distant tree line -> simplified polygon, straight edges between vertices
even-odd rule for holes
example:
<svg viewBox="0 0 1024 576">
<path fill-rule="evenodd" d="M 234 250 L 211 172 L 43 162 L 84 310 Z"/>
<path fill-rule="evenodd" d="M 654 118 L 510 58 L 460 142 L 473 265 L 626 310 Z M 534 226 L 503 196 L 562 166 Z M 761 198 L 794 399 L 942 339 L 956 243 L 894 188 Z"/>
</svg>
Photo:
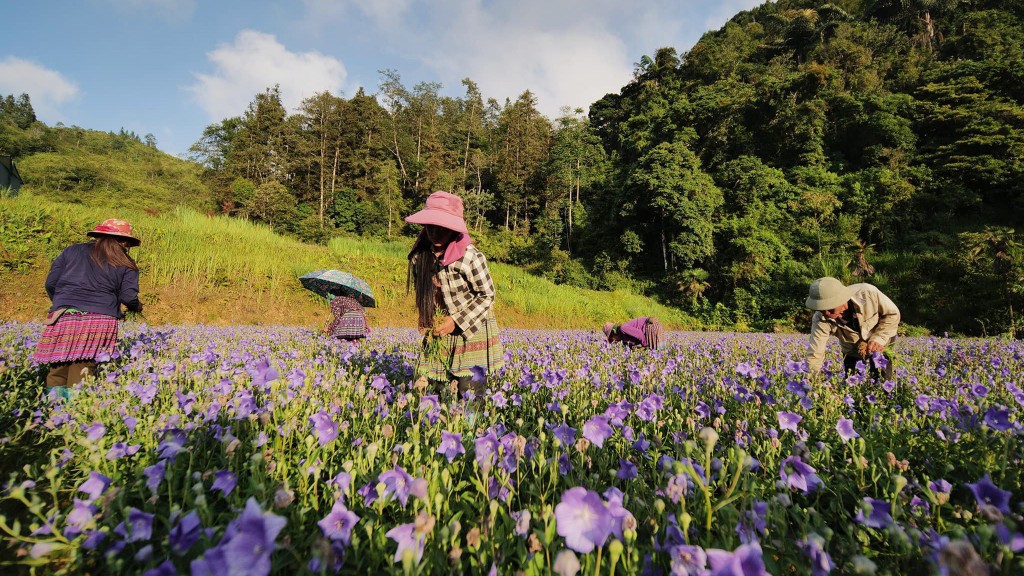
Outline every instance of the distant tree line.
<svg viewBox="0 0 1024 576">
<path fill-rule="evenodd" d="M 209 127 L 191 152 L 208 167 L 223 210 L 281 226 L 315 241 L 340 231 L 387 236 L 401 233 L 402 219 L 434 189 L 452 190 L 466 198 L 469 222 L 497 259 L 524 265 L 561 282 L 596 288 L 633 287 L 716 322 L 801 328 L 806 316 L 799 306 L 809 280 L 822 274 L 873 282 L 894 293 L 910 323 L 963 332 L 1013 332 L 1024 289 L 1018 227 L 1024 214 L 1024 2 L 1012 1 L 933 0 L 819 1 L 781 0 L 739 14 L 682 55 L 666 47 L 636 64 L 632 82 L 590 106 L 589 115 L 567 110 L 553 122 L 541 115 L 531 91 L 505 103 L 483 99 L 476 84 L 466 78 L 464 97 L 441 96 L 439 84 L 427 82 L 406 88 L 396 71 L 382 71 L 378 94 L 342 98 L 325 92 L 305 101 L 297 114 L 287 115 L 275 87 L 256 97 L 243 115 Z"/>
<path fill-rule="evenodd" d="M 532 91 L 503 102 L 483 98 L 475 82 L 465 78 L 461 97 L 441 95 L 441 84 L 426 81 L 408 88 L 394 70 L 383 70 L 376 94 L 315 94 L 289 115 L 275 86 L 259 94 L 240 115 L 207 127 L 189 152 L 203 166 L 220 211 L 262 222 L 311 242 L 341 233 L 394 237 L 414 232 L 401 221 L 437 188 L 456 192 L 466 200 L 468 225 L 491 259 L 520 265 L 558 282 L 599 289 L 626 288 L 654 295 L 713 324 L 806 330 L 807 314 L 801 306 L 810 279 L 824 275 L 877 284 L 897 301 L 907 322 L 939 332 L 1017 334 L 1024 297 L 1024 256 L 1019 228 L 1024 218 L 1024 2 L 1020 0 L 780 0 L 737 15 L 683 54 L 665 47 L 639 60 L 630 83 L 583 110 L 566 110 L 552 121 L 539 112 Z M 5 100 L 0 122 L 24 131 L 26 116 L 17 99 Z"/>
<path fill-rule="evenodd" d="M 18 157 L 40 152 L 51 152 L 58 149 L 61 136 L 58 129 L 64 129 L 63 124 L 59 123 L 55 126 L 56 130 L 48 127 L 37 119 L 29 94 L 23 93 L 16 97 L 12 95 L 0 96 L 0 154 Z M 157 141 L 154 135 L 149 133 L 141 137 L 133 131 L 127 131 L 121 128 L 118 133 L 109 132 L 114 149 L 121 148 L 129 141 L 141 143 L 153 149 L 157 149 Z M 81 128 L 73 127 L 72 131 L 82 131 Z"/>
</svg>

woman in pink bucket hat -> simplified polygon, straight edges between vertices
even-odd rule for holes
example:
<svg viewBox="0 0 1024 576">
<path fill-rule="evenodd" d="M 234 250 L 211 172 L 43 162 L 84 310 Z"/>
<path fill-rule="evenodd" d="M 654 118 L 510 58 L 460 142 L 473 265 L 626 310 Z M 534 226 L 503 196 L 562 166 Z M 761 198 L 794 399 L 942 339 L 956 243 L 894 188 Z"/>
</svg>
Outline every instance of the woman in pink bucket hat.
<svg viewBox="0 0 1024 576">
<path fill-rule="evenodd" d="M 109 218 L 86 233 L 93 241 L 68 246 L 53 262 L 45 283 L 46 291 L 52 302 L 43 333 L 33 353 L 35 363 L 51 365 L 45 382 L 56 397 L 68 399 L 68 388 L 72 387 L 86 375 L 95 372 L 97 357 L 113 352 L 116 345 L 122 303 L 131 311 L 140 312 L 138 266 L 128 253 L 129 248 L 140 245 L 140 240 L 134 236 L 129 221 Z"/>
<path fill-rule="evenodd" d="M 438 389 L 449 383 L 457 383 L 460 396 L 471 390 L 477 402 L 482 403 L 486 388 L 486 377 L 502 367 L 504 353 L 494 312 L 495 289 L 485 257 L 473 244 L 463 217 L 463 203 L 459 196 L 443 191 L 437 191 L 428 196 L 424 209 L 406 218 L 406 222 L 425 226 L 409 254 L 407 290 L 410 284 L 414 287 L 420 333 L 424 334 L 423 351 L 417 360 L 416 373 L 427 378 Z"/>
</svg>

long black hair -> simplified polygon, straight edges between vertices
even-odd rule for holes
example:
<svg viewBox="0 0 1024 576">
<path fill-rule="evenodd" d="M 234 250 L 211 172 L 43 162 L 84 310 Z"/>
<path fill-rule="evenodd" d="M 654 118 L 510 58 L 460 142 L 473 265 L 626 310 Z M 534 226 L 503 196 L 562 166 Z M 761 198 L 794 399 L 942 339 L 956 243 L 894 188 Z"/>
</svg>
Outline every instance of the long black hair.
<svg viewBox="0 0 1024 576">
<path fill-rule="evenodd" d="M 652 316 L 653 317 L 648 317 L 648 319 L 644 326 L 644 333 L 648 348 L 655 351 L 660 345 L 663 328 L 657 318 Z"/>
<path fill-rule="evenodd" d="M 435 287 L 433 279 L 437 269 L 438 260 L 430 248 L 430 242 L 417 242 L 412 254 L 410 254 L 407 272 L 407 294 L 412 286 L 415 292 L 415 300 L 418 312 L 418 327 L 431 327 L 433 323 L 435 307 Z"/>
<path fill-rule="evenodd" d="M 109 267 L 126 267 L 133 270 L 138 270 L 138 266 L 134 260 L 128 255 L 128 245 L 126 241 L 117 239 L 110 236 L 99 236 L 91 241 L 90 255 L 91 259 L 99 266 L 104 268 Z"/>
</svg>

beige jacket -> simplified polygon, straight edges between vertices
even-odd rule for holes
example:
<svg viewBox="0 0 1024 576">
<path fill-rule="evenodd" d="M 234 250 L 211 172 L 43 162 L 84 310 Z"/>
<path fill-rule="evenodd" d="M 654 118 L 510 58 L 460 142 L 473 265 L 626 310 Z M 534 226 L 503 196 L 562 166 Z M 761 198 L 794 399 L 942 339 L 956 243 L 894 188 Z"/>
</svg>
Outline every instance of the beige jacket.
<svg viewBox="0 0 1024 576">
<path fill-rule="evenodd" d="M 819 372 L 822 366 L 827 343 L 830 336 L 836 336 L 839 340 L 843 355 L 856 355 L 859 341 L 875 341 L 883 346 L 887 345 L 895 338 L 900 320 L 900 311 L 892 300 L 871 284 L 862 283 L 851 285 L 853 294 L 850 300 L 860 325 L 859 333 L 824 317 L 820 311 L 814 313 L 812 321 L 808 350 L 806 359 L 811 373 Z"/>
</svg>

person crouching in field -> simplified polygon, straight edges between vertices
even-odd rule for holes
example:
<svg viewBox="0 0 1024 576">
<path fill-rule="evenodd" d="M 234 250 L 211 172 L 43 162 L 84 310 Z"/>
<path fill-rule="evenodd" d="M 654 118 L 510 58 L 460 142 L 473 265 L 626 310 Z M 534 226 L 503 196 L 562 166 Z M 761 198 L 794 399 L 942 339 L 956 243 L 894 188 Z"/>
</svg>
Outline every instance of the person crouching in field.
<svg viewBox="0 0 1024 576">
<path fill-rule="evenodd" d="M 425 225 L 409 254 L 407 290 L 411 281 L 414 288 L 419 330 L 424 335 L 423 352 L 417 360 L 416 374 L 428 377 L 436 389 L 450 383 L 456 383 L 460 396 L 471 390 L 478 403 L 483 400 L 488 375 L 494 374 L 504 363 L 504 353 L 494 312 L 495 290 L 485 257 L 473 244 L 463 217 L 463 202 L 457 195 L 438 190 L 428 197 L 424 209 L 406 218 L 406 222 Z"/>
<path fill-rule="evenodd" d="M 846 286 L 834 277 L 822 277 L 811 283 L 805 305 L 815 312 L 812 318 L 809 344 L 806 359 L 811 374 L 821 372 L 827 342 L 832 335 L 838 338 L 844 359 L 844 367 L 848 375 L 856 371 L 858 360 L 869 366 L 869 375 L 877 380 L 882 375 L 887 379 L 891 377 L 891 362 L 887 362 L 881 373 L 873 357 L 874 353 L 885 351 L 885 347 L 895 339 L 900 319 L 900 311 L 892 300 L 871 284 L 863 283 Z"/>
<path fill-rule="evenodd" d="M 362 339 L 368 336 L 369 332 L 365 310 L 363 306 L 355 299 L 347 296 L 331 295 L 330 300 L 330 309 L 333 319 L 324 330 L 325 334 L 341 340 L 352 341 Z"/>
<path fill-rule="evenodd" d="M 53 261 L 45 283 L 45 289 L 52 302 L 42 335 L 33 353 L 34 362 L 51 365 L 45 382 L 59 398 L 68 398 L 68 389 L 96 369 L 95 359 L 99 354 L 113 352 L 116 345 L 122 303 L 131 311 L 140 312 L 138 266 L 128 253 L 129 248 L 140 245 L 140 240 L 133 236 L 129 222 L 119 219 L 108 219 L 86 234 L 95 240 L 69 246 Z"/>
<path fill-rule="evenodd" d="M 602 329 L 608 342 L 620 342 L 630 347 L 640 346 L 655 350 L 661 346 L 663 328 L 656 317 L 638 317 L 620 325 L 609 322 L 605 323 Z"/>
</svg>

